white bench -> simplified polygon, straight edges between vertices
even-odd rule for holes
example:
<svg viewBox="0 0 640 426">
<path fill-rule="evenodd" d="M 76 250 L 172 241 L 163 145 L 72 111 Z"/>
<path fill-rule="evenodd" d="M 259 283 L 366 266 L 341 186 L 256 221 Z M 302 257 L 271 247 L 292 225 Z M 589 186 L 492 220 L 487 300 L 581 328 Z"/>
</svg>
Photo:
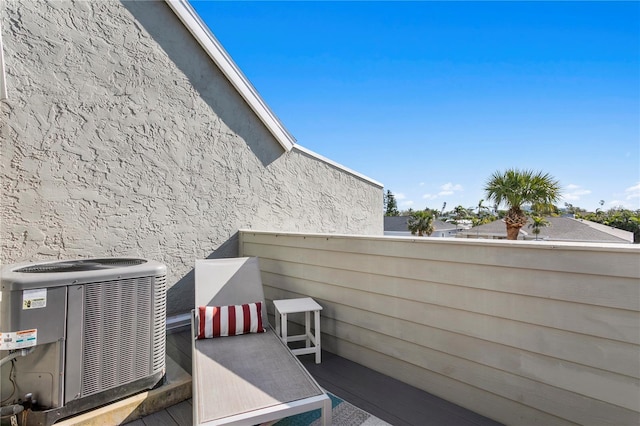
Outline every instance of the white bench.
<svg viewBox="0 0 640 426">
<path fill-rule="evenodd" d="M 285 344 L 268 325 L 260 272 L 257 258 L 233 258 L 235 259 L 196 260 L 195 275 L 195 307 L 238 305 L 262 301 L 262 318 L 266 332 L 197 340 L 197 326 L 195 322 L 195 309 L 192 318 L 192 345 L 193 416 L 195 425 L 253 425 L 276 420 L 312 410 L 321 409 L 323 426 L 331 425 L 331 402 L 328 396 Z"/>
</svg>

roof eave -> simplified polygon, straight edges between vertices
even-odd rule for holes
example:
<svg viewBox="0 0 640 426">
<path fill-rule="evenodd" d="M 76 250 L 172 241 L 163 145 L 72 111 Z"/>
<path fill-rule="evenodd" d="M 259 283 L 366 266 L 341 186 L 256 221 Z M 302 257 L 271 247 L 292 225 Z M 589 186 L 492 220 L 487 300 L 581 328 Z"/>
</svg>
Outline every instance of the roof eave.
<svg viewBox="0 0 640 426">
<path fill-rule="evenodd" d="M 288 153 L 295 145 L 295 139 L 288 131 L 267 105 L 249 81 L 240 70 L 213 34 L 191 6 L 187 0 L 164 0 L 170 7 L 226 77 L 268 129 L 274 137 Z"/>
<path fill-rule="evenodd" d="M 345 166 L 334 161 L 317 153 L 298 144 L 294 144 L 294 148 L 299 151 L 306 154 L 311 157 L 321 161 L 325 163 L 364 181 L 374 186 L 381 188 L 383 188 L 383 184 L 371 178 Z"/>
<path fill-rule="evenodd" d="M 2 34 L 2 28 L 0 22 L 0 100 L 7 99 L 8 95 L 7 94 L 5 71 L 3 51 Z"/>
</svg>

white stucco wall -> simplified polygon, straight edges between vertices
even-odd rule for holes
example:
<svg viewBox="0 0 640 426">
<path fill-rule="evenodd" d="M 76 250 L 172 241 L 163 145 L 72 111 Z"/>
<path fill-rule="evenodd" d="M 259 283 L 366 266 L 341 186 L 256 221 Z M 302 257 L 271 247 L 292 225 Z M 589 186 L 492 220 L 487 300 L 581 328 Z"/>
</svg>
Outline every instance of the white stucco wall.
<svg viewBox="0 0 640 426">
<path fill-rule="evenodd" d="M 0 2 L 8 99 L 1 101 L 2 185 L 1 210 L 2 263 L 102 256 L 138 256 L 165 262 L 169 268 L 169 314 L 188 311 L 193 301 L 191 272 L 195 258 L 236 256 L 238 228 L 382 235 L 382 190 L 378 185 L 296 149 L 285 152 L 196 42 L 164 2 L 76 1 L 36 2 L 29 0 L 7 0 Z"/>
</svg>

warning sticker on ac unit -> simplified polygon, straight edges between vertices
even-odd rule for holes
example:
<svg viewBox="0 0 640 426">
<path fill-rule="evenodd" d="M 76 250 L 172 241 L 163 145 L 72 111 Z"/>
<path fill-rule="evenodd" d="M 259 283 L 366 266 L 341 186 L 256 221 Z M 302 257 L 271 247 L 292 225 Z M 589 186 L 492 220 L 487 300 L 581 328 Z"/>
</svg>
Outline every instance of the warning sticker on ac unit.
<svg viewBox="0 0 640 426">
<path fill-rule="evenodd" d="M 14 332 L 4 332 L 0 333 L 0 350 L 9 350 L 20 349 L 35 346 L 37 345 L 37 329 L 31 329 L 29 330 L 25 330 Z"/>
<path fill-rule="evenodd" d="M 39 289 L 23 290 L 23 297 L 22 310 L 33 309 L 42 308 L 46 307 L 47 299 L 47 288 L 43 289 Z"/>
</svg>

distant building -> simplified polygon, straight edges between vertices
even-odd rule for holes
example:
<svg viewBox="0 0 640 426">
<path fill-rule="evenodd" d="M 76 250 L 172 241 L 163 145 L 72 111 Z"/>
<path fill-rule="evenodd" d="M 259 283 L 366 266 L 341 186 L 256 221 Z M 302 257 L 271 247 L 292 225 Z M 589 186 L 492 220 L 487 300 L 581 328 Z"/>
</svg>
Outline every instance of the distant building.
<svg viewBox="0 0 640 426">
<path fill-rule="evenodd" d="M 551 225 L 540 228 L 540 233 L 537 238 L 530 226 L 531 220 L 520 230 L 519 240 L 533 240 L 554 241 L 581 242 L 616 243 L 633 243 L 633 233 L 586 220 L 569 217 L 545 217 Z M 501 219 L 496 221 L 459 232 L 456 237 L 461 238 L 506 239 L 506 225 Z"/>
<path fill-rule="evenodd" d="M 411 216 L 384 216 L 384 235 L 391 236 L 412 236 L 412 235 L 408 228 L 408 221 Z M 456 225 L 438 220 L 434 220 L 434 231 L 429 237 L 455 237 L 459 229 Z"/>
</svg>

